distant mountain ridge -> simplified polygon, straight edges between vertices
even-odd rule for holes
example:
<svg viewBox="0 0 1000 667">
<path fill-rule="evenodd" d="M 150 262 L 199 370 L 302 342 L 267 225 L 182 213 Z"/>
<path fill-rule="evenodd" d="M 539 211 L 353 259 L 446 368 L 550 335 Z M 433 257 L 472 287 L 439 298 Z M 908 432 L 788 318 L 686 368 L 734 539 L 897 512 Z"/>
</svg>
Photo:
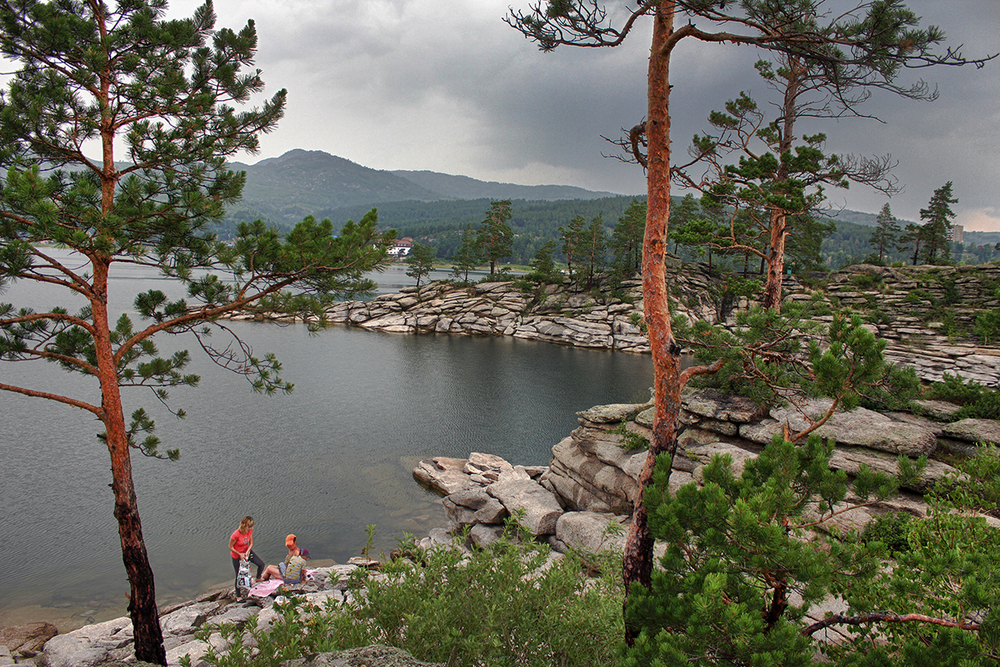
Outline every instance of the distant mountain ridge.
<svg viewBox="0 0 1000 667">
<path fill-rule="evenodd" d="M 247 181 L 241 202 L 229 208 L 227 217 L 231 220 L 248 220 L 263 218 L 284 226 L 291 226 L 308 215 L 318 215 L 322 212 L 358 206 L 372 206 L 389 202 L 429 202 L 449 200 L 502 199 L 521 199 L 541 201 L 588 200 L 618 196 L 614 193 L 591 191 L 573 186 L 551 185 L 532 186 L 482 181 L 464 176 L 458 176 L 428 171 L 396 171 L 376 170 L 318 150 L 293 149 L 276 158 L 265 159 L 253 165 L 235 162 L 230 166 L 247 173 Z"/>
<path fill-rule="evenodd" d="M 603 191 L 591 191 L 576 186 L 556 185 L 538 185 L 532 186 L 490 181 L 481 181 L 467 176 L 446 174 L 425 170 L 417 171 L 395 170 L 391 173 L 406 179 L 430 191 L 436 192 L 451 198 L 464 200 L 485 199 L 519 199 L 536 201 L 585 200 L 620 196 L 622 194 Z"/>
</svg>

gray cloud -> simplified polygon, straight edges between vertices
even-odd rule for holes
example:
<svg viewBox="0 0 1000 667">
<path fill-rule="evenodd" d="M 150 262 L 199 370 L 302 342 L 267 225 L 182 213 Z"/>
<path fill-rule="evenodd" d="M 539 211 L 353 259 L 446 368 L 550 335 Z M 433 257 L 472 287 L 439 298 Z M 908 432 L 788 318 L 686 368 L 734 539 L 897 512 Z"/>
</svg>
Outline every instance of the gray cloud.
<svg viewBox="0 0 1000 667">
<path fill-rule="evenodd" d="M 380 169 L 425 169 L 528 184 L 562 183 L 632 194 L 645 191 L 641 169 L 600 156 L 614 148 L 601 139 L 639 121 L 645 113 L 645 71 L 648 54 L 648 25 L 642 26 L 618 49 L 560 49 L 546 55 L 501 21 L 510 4 L 526 8 L 526 0 L 215 0 L 220 26 L 236 27 L 254 17 L 260 40 L 258 64 L 272 90 L 289 88 L 288 114 L 275 132 L 262 139 L 261 157 L 273 157 L 293 148 L 319 149 Z M 891 154 L 899 163 L 895 173 L 906 189 L 891 199 L 860 187 L 827 193 L 834 204 L 876 213 L 887 200 L 897 216 L 915 220 L 937 186 L 954 180 L 959 222 L 975 229 L 1000 229 L 1000 205 L 995 185 L 1000 179 L 1000 112 L 995 101 L 1000 87 L 1000 61 L 983 68 L 936 68 L 905 73 L 908 78 L 922 77 L 938 86 L 941 98 L 934 103 L 916 102 L 877 92 L 862 109 L 884 121 L 857 119 L 826 121 L 808 129 L 827 133 L 829 150 L 840 153 Z M 672 106 L 674 150 L 683 153 L 693 134 L 705 129 L 707 114 L 746 88 L 762 99 L 768 92 L 751 67 L 760 55 L 752 49 L 689 43 L 678 48 L 672 64 Z M 941 25 L 951 45 L 964 44 L 967 57 L 1000 51 L 998 0 L 963 0 L 947 3 L 911 1 L 926 23 Z M 186 0 L 171 3 L 171 15 L 189 14 L 197 3 Z"/>
</svg>

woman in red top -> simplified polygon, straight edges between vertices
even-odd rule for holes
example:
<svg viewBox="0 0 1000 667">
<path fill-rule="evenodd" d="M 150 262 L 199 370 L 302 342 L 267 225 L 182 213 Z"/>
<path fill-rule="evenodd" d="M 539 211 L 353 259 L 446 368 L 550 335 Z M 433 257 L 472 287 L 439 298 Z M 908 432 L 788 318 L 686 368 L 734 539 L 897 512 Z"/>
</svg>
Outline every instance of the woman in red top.
<svg viewBox="0 0 1000 667">
<path fill-rule="evenodd" d="M 239 563 L 241 559 L 248 559 L 257 566 L 257 581 L 261 579 L 265 564 L 263 560 L 252 550 L 253 544 L 253 531 L 254 521 L 251 516 L 246 516 L 241 521 L 238 529 L 233 532 L 229 541 L 229 545 L 235 573 L 239 573 Z M 237 588 L 237 597 L 239 593 Z"/>
</svg>

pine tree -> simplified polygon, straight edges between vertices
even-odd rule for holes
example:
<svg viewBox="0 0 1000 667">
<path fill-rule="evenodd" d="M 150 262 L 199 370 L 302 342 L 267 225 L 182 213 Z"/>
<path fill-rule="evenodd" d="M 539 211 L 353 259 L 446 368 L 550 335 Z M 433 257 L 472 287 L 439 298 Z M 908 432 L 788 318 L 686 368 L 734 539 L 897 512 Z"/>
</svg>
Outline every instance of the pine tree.
<svg viewBox="0 0 1000 667">
<path fill-rule="evenodd" d="M 647 213 L 643 249 L 643 296 L 654 369 L 654 410 L 649 456 L 639 476 L 640 492 L 624 552 L 623 574 L 627 592 L 650 585 L 653 541 L 649 534 L 643 495 L 651 483 L 654 463 L 661 453 L 670 458 L 676 450 L 681 390 L 691 376 L 713 372 L 714 366 L 681 369 L 681 348 L 673 336 L 665 271 L 671 187 L 670 86 L 669 73 L 672 51 L 685 40 L 745 45 L 789 54 L 809 65 L 819 60 L 835 80 L 852 72 L 865 86 L 895 88 L 893 81 L 904 64 L 965 63 L 960 53 L 950 50 L 939 56 L 930 50 L 944 37 L 937 28 L 916 29 L 917 17 L 897 0 L 881 0 L 856 6 L 854 11 L 835 12 L 829 25 L 818 25 L 819 18 L 827 16 L 814 0 L 798 0 L 793 3 L 776 3 L 769 0 L 745 0 L 739 3 L 678 0 L 615 4 L 609 9 L 598 0 L 549 0 L 532 4 L 527 11 L 512 10 L 505 20 L 546 52 L 562 46 L 609 47 L 620 46 L 647 17 L 652 22 L 652 39 L 645 79 L 647 105 L 643 121 L 635 125 L 621 141 L 622 147 L 647 170 Z M 776 25 L 773 9 L 777 7 L 788 12 Z M 636 640 L 635 627 L 626 626 L 626 641 Z M 781 271 L 780 263 L 774 262 L 771 270 Z"/>
<path fill-rule="evenodd" d="M 952 219 L 956 216 L 949 205 L 959 202 L 952 194 L 953 181 L 948 181 L 945 185 L 935 190 L 927 208 L 920 210 L 920 218 L 924 221 L 923 230 L 923 248 L 921 256 L 927 264 L 934 264 L 940 261 L 946 263 L 950 261 L 950 251 Z"/>
<path fill-rule="evenodd" d="M 533 270 L 526 276 L 529 279 L 535 280 L 541 283 L 549 283 L 556 282 L 560 277 L 555 267 L 555 262 L 553 257 L 556 247 L 555 241 L 550 239 L 537 250 L 530 264 Z"/>
<path fill-rule="evenodd" d="M 583 238 L 584 244 L 582 248 L 583 254 L 583 277 L 586 290 L 592 288 L 595 284 L 597 275 L 602 271 L 605 265 L 606 257 L 607 239 L 604 228 L 602 215 L 598 214 L 591 222 Z"/>
<path fill-rule="evenodd" d="M 895 248 L 901 239 L 902 230 L 891 212 L 889 204 L 885 203 L 876 219 L 875 228 L 869 239 L 869 245 L 877 250 L 877 264 L 883 265 L 883 258 L 889 254 L 891 248 Z"/>
<path fill-rule="evenodd" d="M 619 283 L 636 275 L 641 266 L 642 248 L 642 240 L 645 226 L 646 208 L 645 202 L 640 200 L 633 200 L 623 214 L 619 218 L 613 230 L 609 245 L 613 255 L 612 266 L 612 273 L 615 280 Z"/>
<path fill-rule="evenodd" d="M 464 282 L 468 282 L 469 275 L 480 263 L 482 254 L 479 237 L 470 222 L 462 234 L 462 238 L 460 246 L 453 258 L 452 276 L 456 280 L 460 278 Z"/>
<path fill-rule="evenodd" d="M 428 277 L 432 269 L 436 254 L 436 250 L 433 246 L 415 243 L 407 257 L 406 262 L 408 266 L 406 271 L 406 275 L 415 279 L 417 288 L 419 288 L 423 278 Z"/>
<path fill-rule="evenodd" d="M 490 263 L 490 277 L 495 276 L 500 259 L 511 256 L 514 235 L 509 223 L 512 217 L 510 199 L 501 201 L 492 201 L 486 217 L 481 224 L 479 232 L 479 245 L 484 258 Z"/>
<path fill-rule="evenodd" d="M 561 249 L 567 261 L 567 268 L 571 280 L 578 281 L 585 254 L 585 218 L 581 215 L 575 215 L 566 228 L 560 226 L 559 231 L 562 238 Z"/>
<path fill-rule="evenodd" d="M 348 222 L 334 237 L 331 222 L 307 218 L 284 237 L 260 222 L 240 225 L 233 247 L 218 242 L 207 230 L 242 193 L 246 175 L 226 166 L 233 155 L 258 150 L 258 134 L 272 130 L 285 111 L 284 89 L 249 111 L 238 108 L 264 91 L 260 71 L 252 68 L 258 40 L 252 20 L 242 30 L 216 29 L 212 3 L 204 4 L 189 19 L 165 20 L 166 0 L 132 0 L 115 4 L 21 0 L 0 5 L 0 51 L 7 61 L 6 90 L 0 105 L 0 277 L 0 283 L 26 279 L 63 290 L 67 300 L 83 297 L 87 306 L 75 314 L 59 304 L 42 313 L 0 302 L 0 360 L 57 364 L 97 385 L 81 396 L 0 382 L 0 389 L 80 409 L 103 425 L 99 436 L 111 459 L 111 488 L 128 584 L 136 659 L 164 665 L 166 657 L 132 473 L 131 454 L 176 459 L 177 450 L 160 451 L 153 421 L 141 407 L 125 420 L 122 391 L 135 386 L 165 403 L 171 387 L 196 385 L 199 377 L 183 372 L 190 358 L 186 350 L 162 357 L 151 339 L 158 333 L 192 334 L 214 362 L 247 378 L 254 390 L 265 393 L 291 390 L 273 356 L 254 357 L 240 340 L 215 348 L 206 337 L 223 314 L 269 299 L 318 317 L 335 295 L 350 296 L 373 286 L 363 273 L 384 263 L 391 234 L 377 234 L 374 210 L 359 223 Z M 144 324 L 137 327 L 129 313 L 112 313 L 109 274 L 120 264 L 149 267 L 185 285 L 189 298 L 171 301 L 159 289 L 136 295 L 133 306 Z M 69 262 L 46 250 L 53 243 L 76 251 Z"/>
</svg>

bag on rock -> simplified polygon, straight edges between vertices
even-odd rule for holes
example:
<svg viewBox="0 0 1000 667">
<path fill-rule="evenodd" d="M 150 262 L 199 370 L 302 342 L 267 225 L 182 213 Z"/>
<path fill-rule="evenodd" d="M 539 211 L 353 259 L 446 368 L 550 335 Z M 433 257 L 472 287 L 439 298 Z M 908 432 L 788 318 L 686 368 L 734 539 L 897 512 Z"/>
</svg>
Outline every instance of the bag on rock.
<svg viewBox="0 0 1000 667">
<path fill-rule="evenodd" d="M 250 568 L 250 563 L 248 559 L 241 559 L 236 579 L 236 587 L 243 596 L 247 595 L 253 584 Z"/>
</svg>

